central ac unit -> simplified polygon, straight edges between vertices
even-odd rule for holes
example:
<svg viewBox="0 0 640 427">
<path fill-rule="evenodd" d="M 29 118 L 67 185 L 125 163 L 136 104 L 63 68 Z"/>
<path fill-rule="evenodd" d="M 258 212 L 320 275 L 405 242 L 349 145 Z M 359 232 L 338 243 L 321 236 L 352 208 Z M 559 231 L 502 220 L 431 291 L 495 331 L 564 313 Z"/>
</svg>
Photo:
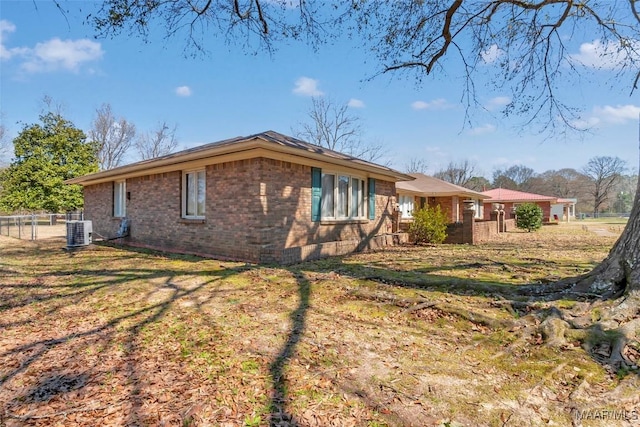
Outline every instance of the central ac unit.
<svg viewBox="0 0 640 427">
<path fill-rule="evenodd" d="M 67 227 L 66 231 L 67 241 L 67 247 L 73 247 L 84 246 L 88 245 L 92 243 L 92 221 L 77 221 L 68 221 L 66 225 Z"/>
</svg>

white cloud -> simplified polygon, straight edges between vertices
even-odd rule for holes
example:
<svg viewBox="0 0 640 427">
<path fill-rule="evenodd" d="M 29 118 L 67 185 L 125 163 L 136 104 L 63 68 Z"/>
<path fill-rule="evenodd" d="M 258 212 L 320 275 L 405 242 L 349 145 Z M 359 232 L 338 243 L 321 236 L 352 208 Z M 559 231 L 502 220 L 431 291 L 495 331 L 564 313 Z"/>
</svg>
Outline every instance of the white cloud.
<svg viewBox="0 0 640 427">
<path fill-rule="evenodd" d="M 103 56 L 104 52 L 101 47 L 101 44 L 88 39 L 68 40 L 62 40 L 58 38 L 54 38 L 50 40 L 42 43 L 37 43 L 35 47 L 23 53 L 27 60 L 21 65 L 24 70 L 31 73 L 53 71 L 61 69 L 77 72 L 81 64 L 94 61 L 99 59 Z"/>
<path fill-rule="evenodd" d="M 176 96 L 177 95 L 181 97 L 188 97 L 192 95 L 192 91 L 190 87 L 188 86 L 180 86 L 175 89 Z"/>
<path fill-rule="evenodd" d="M 426 148 L 425 146 L 425 150 L 429 155 L 429 157 L 445 157 L 447 154 L 438 146 L 427 146 Z"/>
<path fill-rule="evenodd" d="M 451 104 L 450 106 L 445 99 L 440 98 L 432 101 L 427 102 L 423 101 L 416 101 L 411 104 L 411 107 L 415 110 L 441 110 L 451 108 Z"/>
<path fill-rule="evenodd" d="M 365 107 L 365 103 L 361 100 L 353 98 L 351 98 L 348 102 L 348 104 L 347 105 L 352 108 L 363 108 Z"/>
<path fill-rule="evenodd" d="M 630 58 L 628 56 L 630 51 L 638 52 L 640 49 L 640 41 L 634 40 L 630 42 L 630 47 L 626 50 L 621 49 L 621 45 L 610 40 L 603 44 L 598 38 L 592 43 L 584 43 L 580 45 L 579 53 L 569 55 L 569 58 L 582 64 L 587 67 L 599 69 L 607 69 L 612 70 L 621 68 Z M 639 56 L 636 53 L 633 58 L 635 61 L 640 60 Z"/>
<path fill-rule="evenodd" d="M 640 116 L 640 107 L 633 105 L 620 105 L 614 106 L 606 105 L 604 106 L 595 106 L 589 115 L 574 121 L 571 124 L 579 129 L 589 129 L 601 125 L 611 125 L 624 124 L 630 121 L 637 121 Z"/>
<path fill-rule="evenodd" d="M 599 118 L 591 116 L 592 117 L 580 118 L 582 119 L 572 120 L 570 124 L 577 129 L 581 130 L 585 130 L 590 129 L 596 126 L 602 122 Z"/>
<path fill-rule="evenodd" d="M 492 44 L 488 49 L 481 52 L 481 57 L 485 63 L 490 64 L 496 62 L 505 52 L 499 48 L 496 44 Z"/>
<path fill-rule="evenodd" d="M 323 92 L 318 89 L 319 81 L 308 77 L 301 77 L 295 82 L 295 86 L 292 93 L 303 96 L 322 96 Z"/>
<path fill-rule="evenodd" d="M 469 133 L 471 135 L 482 135 L 495 132 L 496 128 L 494 125 L 488 124 L 484 124 L 484 125 L 476 127 L 470 130 Z"/>
<path fill-rule="evenodd" d="M 5 43 L 5 34 L 16 31 L 16 25 L 6 20 L 0 20 L 0 59 L 7 60 L 15 57 L 23 60 L 21 66 L 22 70 L 31 73 L 54 71 L 60 69 L 77 72 L 82 64 L 88 63 L 100 59 L 104 54 L 100 43 L 88 39 L 68 40 L 63 40 L 56 38 L 36 44 L 34 48 L 26 47 L 20 47 L 6 48 Z"/>
<path fill-rule="evenodd" d="M 498 96 L 500 97 L 495 97 L 489 100 L 487 104 L 484 106 L 489 110 L 494 110 L 499 109 L 507 105 L 511 102 L 511 98 L 503 96 Z"/>
<path fill-rule="evenodd" d="M 10 49 L 6 48 L 4 44 L 5 38 L 5 34 L 15 32 L 16 26 L 12 23 L 6 20 L 0 20 L 0 60 L 4 60 L 9 59 L 13 56 L 20 53 L 24 49 L 18 48 L 14 48 Z"/>
<path fill-rule="evenodd" d="M 620 124 L 630 121 L 636 121 L 640 116 L 640 107 L 633 105 L 625 105 L 611 106 L 608 105 L 604 106 L 598 106 L 594 107 L 593 115 L 594 117 L 607 123 Z"/>
</svg>

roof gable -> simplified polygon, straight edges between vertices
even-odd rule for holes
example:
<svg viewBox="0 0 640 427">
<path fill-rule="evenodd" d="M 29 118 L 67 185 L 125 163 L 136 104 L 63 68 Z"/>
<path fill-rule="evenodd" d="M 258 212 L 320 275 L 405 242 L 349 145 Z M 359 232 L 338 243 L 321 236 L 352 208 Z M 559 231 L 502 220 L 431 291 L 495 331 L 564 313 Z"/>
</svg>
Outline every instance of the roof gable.
<svg viewBox="0 0 640 427">
<path fill-rule="evenodd" d="M 418 173 L 407 174 L 416 179 L 412 181 L 401 181 L 396 183 L 396 189 L 400 192 L 407 192 L 419 195 L 428 196 L 461 196 L 479 199 L 486 199 L 490 197 L 479 192 L 441 180 L 437 178 Z"/>
<path fill-rule="evenodd" d="M 322 147 L 273 131 L 268 131 L 244 137 L 237 137 L 202 145 L 178 152 L 152 159 L 146 160 L 80 177 L 69 180 L 65 183 L 88 185 L 133 177 L 178 170 L 182 170 L 186 168 L 235 160 L 261 157 L 274 158 L 303 164 L 314 165 L 329 164 L 365 172 L 371 176 L 394 181 L 412 179 L 412 177 L 390 168 Z"/>
<path fill-rule="evenodd" d="M 491 198 L 487 202 L 526 202 L 545 201 L 554 202 L 558 199 L 556 197 L 540 195 L 538 194 L 500 188 L 489 190 L 481 192 Z"/>
</svg>

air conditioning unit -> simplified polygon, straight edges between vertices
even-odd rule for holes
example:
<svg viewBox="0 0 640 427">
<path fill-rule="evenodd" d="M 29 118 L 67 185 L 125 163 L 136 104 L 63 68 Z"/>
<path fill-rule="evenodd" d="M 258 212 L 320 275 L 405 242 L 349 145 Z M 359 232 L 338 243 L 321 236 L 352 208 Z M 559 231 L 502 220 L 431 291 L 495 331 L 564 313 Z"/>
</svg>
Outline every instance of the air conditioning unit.
<svg viewBox="0 0 640 427">
<path fill-rule="evenodd" d="M 66 224 L 67 247 L 71 247 L 86 246 L 92 243 L 92 221 L 78 221 L 74 220 L 72 221 L 68 221 Z"/>
</svg>

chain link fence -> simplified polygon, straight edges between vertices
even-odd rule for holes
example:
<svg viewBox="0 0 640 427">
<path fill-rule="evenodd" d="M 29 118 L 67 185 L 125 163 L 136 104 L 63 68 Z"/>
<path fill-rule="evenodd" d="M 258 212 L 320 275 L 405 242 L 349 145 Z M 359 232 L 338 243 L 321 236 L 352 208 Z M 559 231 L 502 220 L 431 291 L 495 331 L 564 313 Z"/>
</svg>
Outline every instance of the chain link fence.
<svg viewBox="0 0 640 427">
<path fill-rule="evenodd" d="M 83 212 L 72 212 L 64 214 L 36 214 L 22 215 L 0 216 L 0 235 L 21 239 L 32 240 L 55 237 L 64 237 L 66 234 L 66 221 L 75 220 L 83 220 Z"/>
</svg>

